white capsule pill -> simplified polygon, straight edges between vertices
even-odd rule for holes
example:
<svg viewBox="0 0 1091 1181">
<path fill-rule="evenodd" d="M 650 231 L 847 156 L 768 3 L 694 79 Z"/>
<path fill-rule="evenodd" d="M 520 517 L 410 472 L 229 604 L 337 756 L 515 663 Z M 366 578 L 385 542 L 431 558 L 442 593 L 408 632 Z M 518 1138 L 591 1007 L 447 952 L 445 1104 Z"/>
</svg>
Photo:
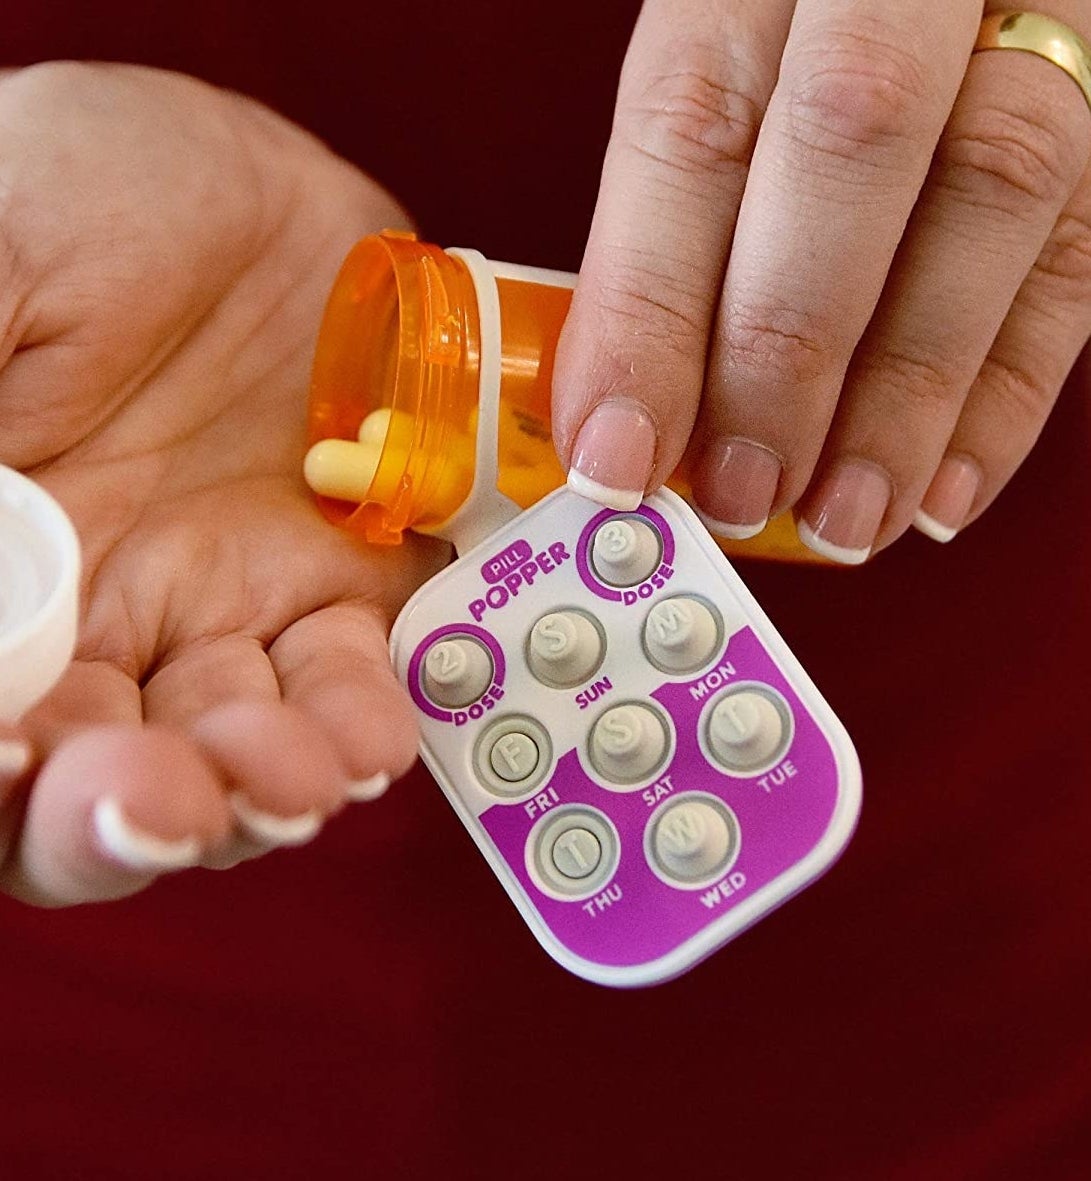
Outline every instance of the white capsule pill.
<svg viewBox="0 0 1091 1181">
<path fill-rule="evenodd" d="M 393 411 L 389 408 L 381 408 L 370 413 L 362 420 L 358 433 L 359 443 L 375 445 L 381 447 L 385 441 L 391 421 Z"/>
<path fill-rule="evenodd" d="M 366 500 L 380 461 L 381 448 L 374 444 L 365 444 L 339 439 L 327 439 L 314 444 L 307 453 L 304 463 L 304 478 L 312 490 L 318 494 L 336 499 L 359 503 Z"/>
</svg>

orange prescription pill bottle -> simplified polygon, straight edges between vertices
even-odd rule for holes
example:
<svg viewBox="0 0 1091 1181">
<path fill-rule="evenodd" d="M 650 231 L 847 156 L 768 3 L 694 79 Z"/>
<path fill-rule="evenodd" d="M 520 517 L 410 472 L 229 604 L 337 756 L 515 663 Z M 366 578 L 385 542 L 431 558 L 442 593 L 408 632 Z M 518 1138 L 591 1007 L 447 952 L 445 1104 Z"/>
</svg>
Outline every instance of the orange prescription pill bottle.
<svg viewBox="0 0 1091 1181">
<path fill-rule="evenodd" d="M 304 474 L 327 516 L 379 544 L 399 543 L 406 529 L 449 538 L 462 552 L 566 481 L 551 440 L 550 418 L 553 363 L 576 275 L 494 262 L 473 250 L 441 249 L 405 232 L 388 231 L 360 240 L 347 257 L 333 287 L 320 330 L 312 379 L 309 442 Z M 716 539 L 729 554 L 801 561 L 820 561 L 799 540 L 787 513 L 747 541 Z M 668 483 L 683 496 L 690 490 L 681 470 Z"/>
</svg>

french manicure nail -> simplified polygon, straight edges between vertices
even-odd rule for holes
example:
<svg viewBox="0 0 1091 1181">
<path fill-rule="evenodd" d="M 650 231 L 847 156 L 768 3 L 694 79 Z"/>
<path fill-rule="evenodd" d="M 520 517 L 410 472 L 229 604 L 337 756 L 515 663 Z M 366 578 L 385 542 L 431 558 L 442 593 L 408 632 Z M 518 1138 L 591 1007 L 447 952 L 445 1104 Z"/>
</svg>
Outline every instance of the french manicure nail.
<svg viewBox="0 0 1091 1181">
<path fill-rule="evenodd" d="M 816 553 L 838 563 L 854 565 L 863 563 L 869 556 L 891 498 L 892 488 L 889 478 L 878 466 L 861 460 L 843 460 L 822 478 L 805 511 L 797 522 L 797 530 L 801 540 Z"/>
<path fill-rule="evenodd" d="M 306 843 L 316 835 L 322 824 L 322 815 L 314 809 L 294 816 L 281 816 L 258 808 L 241 792 L 236 791 L 229 795 L 229 801 L 237 820 L 248 836 L 262 844 L 273 846 L 297 846 Z"/>
<path fill-rule="evenodd" d="M 942 461 L 914 517 L 914 525 L 918 530 L 934 540 L 945 543 L 953 539 L 964 524 L 972 506 L 981 482 L 980 470 L 975 462 L 967 457 L 958 455 L 948 455 Z"/>
<path fill-rule="evenodd" d="M 105 796 L 96 803 L 92 812 L 92 824 L 99 843 L 108 855 L 128 868 L 143 872 L 159 872 L 186 868 L 196 864 L 201 854 L 201 845 L 196 837 L 164 839 L 142 831 L 126 818 L 117 799 Z"/>
<path fill-rule="evenodd" d="M 702 453 L 696 467 L 693 480 L 696 498 L 700 489 L 697 513 L 712 533 L 730 539 L 741 540 L 755 536 L 763 530 L 767 522 L 780 480 L 781 463 L 773 451 L 757 443 L 737 436 L 714 441 Z"/>
<path fill-rule="evenodd" d="M 0 741 L 0 776 L 13 779 L 24 773 L 30 765 L 31 757 L 31 749 L 29 743 L 20 739 L 8 739 Z"/>
<path fill-rule="evenodd" d="M 369 777 L 349 783 L 346 793 L 348 799 L 355 802 L 371 801 L 383 795 L 389 787 L 391 781 L 390 776 L 385 772 L 381 771 Z"/>
<path fill-rule="evenodd" d="M 576 437 L 567 482 L 574 492 L 618 511 L 632 511 L 641 503 L 651 477 L 656 453 L 657 435 L 653 419 L 643 405 L 629 397 L 617 397 L 599 404 L 583 423 Z"/>
</svg>

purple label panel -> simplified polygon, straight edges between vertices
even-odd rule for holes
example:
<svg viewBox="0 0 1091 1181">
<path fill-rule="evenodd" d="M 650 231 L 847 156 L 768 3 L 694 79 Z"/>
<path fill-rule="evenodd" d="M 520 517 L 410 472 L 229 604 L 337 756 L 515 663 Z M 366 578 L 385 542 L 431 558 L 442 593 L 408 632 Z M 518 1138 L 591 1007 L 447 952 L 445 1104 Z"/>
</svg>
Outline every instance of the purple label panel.
<svg viewBox="0 0 1091 1181">
<path fill-rule="evenodd" d="M 591 962 L 618 967 L 648 962 L 665 955 L 804 858 L 825 835 L 838 799 L 838 775 L 833 751 L 818 726 L 750 628 L 733 635 L 725 653 L 702 678 L 663 685 L 651 695 L 673 718 L 678 742 L 671 759 L 655 781 L 660 787 L 622 792 L 603 789 L 585 773 L 576 749 L 563 754 L 549 783 L 538 789 L 537 798 L 549 787 L 557 806 L 580 803 L 604 813 L 619 830 L 621 849 L 617 872 L 590 899 L 555 901 L 537 888 L 525 868 L 527 838 L 541 812 L 526 800 L 493 806 L 481 816 L 482 824 L 552 932 L 571 951 Z M 670 798 L 692 791 L 709 792 L 724 802 L 739 820 L 739 854 L 721 879 L 701 889 L 683 889 L 665 884 L 645 862 L 644 831 L 655 810 Z M 703 713 L 725 688 L 748 681 L 760 681 L 779 691 L 793 713 L 794 731 L 790 747 L 771 770 L 746 778 L 727 775 L 706 760 L 697 738 Z"/>
<path fill-rule="evenodd" d="M 524 539 L 518 539 L 490 558 L 480 568 L 482 579 L 491 584 L 496 584 L 508 574 L 518 569 L 519 566 L 531 560 L 533 553 L 532 546 Z"/>
</svg>

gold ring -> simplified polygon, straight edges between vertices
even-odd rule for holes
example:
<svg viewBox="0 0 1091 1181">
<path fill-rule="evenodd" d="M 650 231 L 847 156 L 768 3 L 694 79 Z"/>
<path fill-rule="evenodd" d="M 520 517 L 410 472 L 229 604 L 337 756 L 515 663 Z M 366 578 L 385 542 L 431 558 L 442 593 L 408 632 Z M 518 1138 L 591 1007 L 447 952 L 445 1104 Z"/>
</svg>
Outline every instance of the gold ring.
<svg viewBox="0 0 1091 1181">
<path fill-rule="evenodd" d="M 981 24 L 974 52 L 993 49 L 1015 49 L 1035 54 L 1057 65 L 1077 83 L 1091 109 L 1091 47 L 1073 30 L 1064 24 L 1040 13 L 1008 11 L 989 14 Z"/>
</svg>

